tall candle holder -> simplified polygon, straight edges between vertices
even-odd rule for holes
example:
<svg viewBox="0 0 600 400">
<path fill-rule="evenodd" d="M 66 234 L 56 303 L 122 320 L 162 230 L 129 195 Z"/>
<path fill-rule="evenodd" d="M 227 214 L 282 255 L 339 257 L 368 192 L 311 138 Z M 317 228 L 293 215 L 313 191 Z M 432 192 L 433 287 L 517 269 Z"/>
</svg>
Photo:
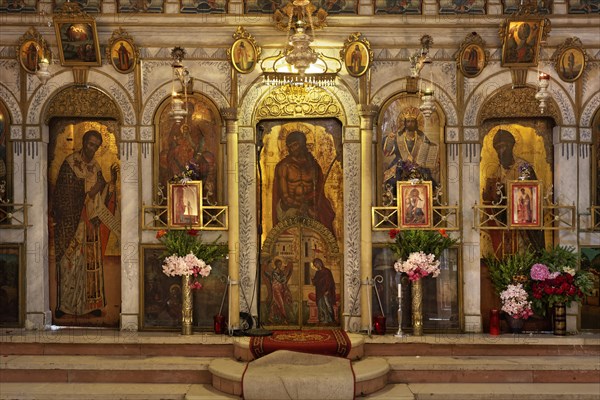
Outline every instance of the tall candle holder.
<svg viewBox="0 0 600 400">
<path fill-rule="evenodd" d="M 398 338 L 402 338 L 408 336 L 407 334 L 403 333 L 402 328 L 402 284 L 398 282 L 398 330 L 396 334 L 394 336 Z"/>
</svg>

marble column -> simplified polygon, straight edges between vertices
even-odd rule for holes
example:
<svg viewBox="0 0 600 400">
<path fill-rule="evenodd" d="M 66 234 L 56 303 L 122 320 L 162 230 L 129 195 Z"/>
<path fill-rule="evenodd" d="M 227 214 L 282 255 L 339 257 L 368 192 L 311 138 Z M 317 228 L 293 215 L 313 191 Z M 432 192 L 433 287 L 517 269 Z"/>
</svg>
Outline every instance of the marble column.
<svg viewBox="0 0 600 400">
<path fill-rule="evenodd" d="M 373 205 L 373 170 L 372 166 L 373 136 L 373 124 L 374 118 L 377 112 L 377 106 L 365 104 L 359 104 L 358 109 L 360 121 L 361 157 L 360 163 L 361 167 L 361 194 L 360 198 L 361 220 L 360 241 L 361 239 L 360 254 L 360 278 L 361 282 L 366 283 L 367 279 L 372 279 L 372 236 L 371 209 Z M 372 314 L 368 308 L 370 304 L 369 297 L 371 294 L 372 286 L 366 285 L 362 287 L 360 299 L 361 301 L 361 329 L 367 329 L 371 323 L 369 316 Z"/>
<path fill-rule="evenodd" d="M 139 235 L 140 201 L 139 168 L 138 159 L 140 144 L 135 142 L 126 142 L 122 141 L 119 145 L 120 157 L 120 168 L 121 172 L 119 175 L 121 186 L 119 201 L 121 221 L 121 305 L 120 326 L 121 330 L 138 330 L 138 325 L 140 308 L 139 259 L 139 245 L 140 239 Z"/>
<path fill-rule="evenodd" d="M 463 238 L 462 244 L 463 298 L 464 332 L 482 332 L 481 308 L 480 259 L 480 230 L 472 228 L 476 224 L 472 208 L 474 204 L 480 204 L 480 177 L 481 143 L 462 143 L 461 148 L 461 185 L 463 189 L 459 213 L 463 216 L 461 226 Z M 478 188 L 478 190 L 469 190 L 469 188 Z"/>
<path fill-rule="evenodd" d="M 228 210 L 229 219 L 228 226 L 228 244 L 229 250 L 228 269 L 228 273 L 232 283 L 230 290 L 229 315 L 229 325 L 230 329 L 239 329 L 239 323 L 240 302 L 239 293 L 239 208 L 238 145 L 237 114 L 237 108 L 227 108 L 221 110 L 226 123 L 227 173 L 227 188 Z"/>
<path fill-rule="evenodd" d="M 26 307 L 25 329 L 47 329 L 50 325 L 52 320 L 49 303 L 48 231 L 47 227 L 48 215 L 47 201 L 48 181 L 45 172 L 47 168 L 47 139 L 42 141 L 39 127 L 27 127 L 27 136 L 39 140 L 22 143 L 23 149 L 21 156 L 22 168 L 15 168 L 14 185 L 15 193 L 14 202 L 31 204 L 27 209 L 27 223 L 29 227 L 24 232 L 25 251 L 24 258 L 26 263 L 24 272 L 27 284 L 23 287 L 25 291 Z M 25 188 L 21 198 L 19 187 Z M 15 166 L 18 165 L 15 157 Z"/>
</svg>

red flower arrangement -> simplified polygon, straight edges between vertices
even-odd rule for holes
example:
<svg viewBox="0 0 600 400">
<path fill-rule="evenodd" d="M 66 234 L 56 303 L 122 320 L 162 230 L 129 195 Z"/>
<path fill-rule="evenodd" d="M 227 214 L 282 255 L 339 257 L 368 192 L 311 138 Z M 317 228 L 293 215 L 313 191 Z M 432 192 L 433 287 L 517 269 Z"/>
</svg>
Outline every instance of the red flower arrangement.
<svg viewBox="0 0 600 400">
<path fill-rule="evenodd" d="M 551 306 L 557 303 L 565 303 L 569 306 L 572 301 L 580 301 L 583 299 L 584 295 L 583 291 L 578 287 L 574 276 L 568 272 L 564 272 L 560 273 L 549 273 L 545 279 L 538 280 L 534 280 L 532 284 L 531 291 L 533 298 L 537 300 L 544 300 Z M 546 266 L 542 264 L 535 264 L 532 270 L 537 266 L 539 270 Z"/>
<path fill-rule="evenodd" d="M 582 301 L 585 295 L 590 293 L 593 284 L 589 273 L 585 271 L 578 271 L 576 272 L 574 268 L 566 266 L 552 272 L 549 267 L 541 263 L 537 263 L 532 266 L 530 272 L 530 276 L 532 280 L 531 289 L 532 302 L 535 310 L 544 316 L 545 305 L 552 307 L 556 304 L 563 303 L 569 307 L 573 301 L 578 302 Z"/>
</svg>

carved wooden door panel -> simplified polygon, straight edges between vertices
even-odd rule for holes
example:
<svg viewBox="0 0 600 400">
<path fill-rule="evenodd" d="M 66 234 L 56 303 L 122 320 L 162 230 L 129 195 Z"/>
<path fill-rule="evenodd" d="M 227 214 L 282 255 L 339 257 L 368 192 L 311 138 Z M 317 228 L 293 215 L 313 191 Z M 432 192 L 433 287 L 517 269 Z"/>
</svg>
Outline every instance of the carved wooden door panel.
<svg viewBox="0 0 600 400">
<path fill-rule="evenodd" d="M 319 222 L 309 218 L 298 217 L 283 220 L 269 233 L 263 247 L 260 269 L 261 276 L 260 295 L 260 320 L 262 325 L 269 329 L 334 326 L 339 326 L 341 321 L 342 287 L 341 259 L 336 241 L 328 230 Z"/>
</svg>

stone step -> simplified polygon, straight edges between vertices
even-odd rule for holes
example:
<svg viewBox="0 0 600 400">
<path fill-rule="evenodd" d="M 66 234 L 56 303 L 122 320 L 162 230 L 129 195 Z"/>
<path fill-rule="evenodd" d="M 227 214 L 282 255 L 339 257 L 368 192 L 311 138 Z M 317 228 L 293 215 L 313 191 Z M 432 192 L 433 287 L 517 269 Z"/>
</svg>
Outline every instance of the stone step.
<svg viewBox="0 0 600 400">
<path fill-rule="evenodd" d="M 448 383 L 463 382 L 470 383 L 487 382 L 536 383 L 548 382 L 581 383 L 596 383 L 600 381 L 600 357 L 593 355 L 589 356 L 493 356 L 485 357 L 481 356 L 427 357 L 416 356 L 412 357 L 384 357 L 390 365 L 389 383 Z"/>
<path fill-rule="evenodd" d="M 239 400 L 241 397 L 224 394 L 206 384 L 132 384 L 92 383 L 14 383 L 1 383 L 0 400 L 113 400 L 117 399 L 126 400 Z M 554 383 L 523 384 L 519 383 L 482 384 L 445 383 L 443 384 L 391 384 L 373 394 L 359 398 L 369 400 L 489 400 L 598 400 L 600 396 L 600 384 Z"/>
</svg>

